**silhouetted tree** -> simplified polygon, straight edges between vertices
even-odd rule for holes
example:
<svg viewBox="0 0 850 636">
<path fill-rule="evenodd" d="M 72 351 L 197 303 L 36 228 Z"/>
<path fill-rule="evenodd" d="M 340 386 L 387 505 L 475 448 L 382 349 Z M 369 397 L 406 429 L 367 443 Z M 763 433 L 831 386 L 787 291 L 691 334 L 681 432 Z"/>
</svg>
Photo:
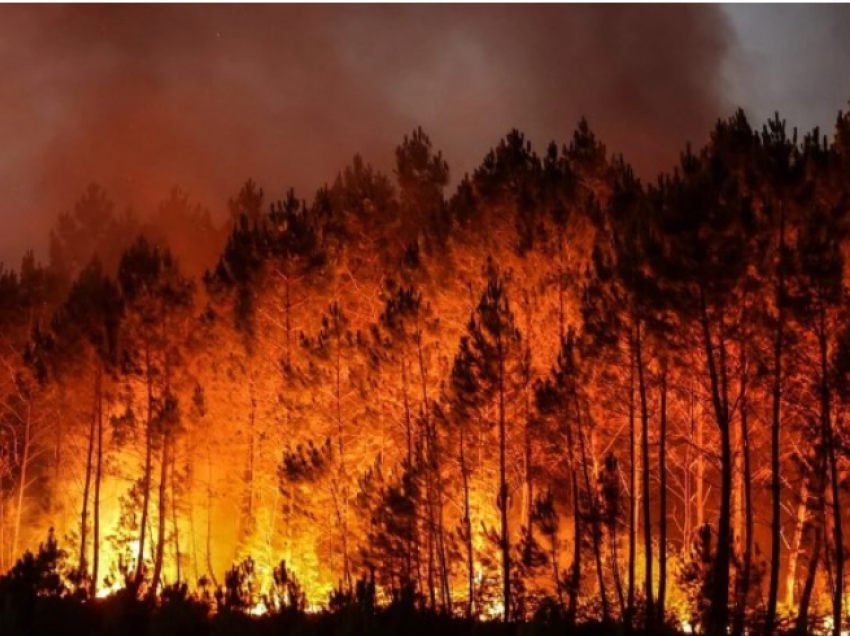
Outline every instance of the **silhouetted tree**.
<svg viewBox="0 0 850 636">
<path fill-rule="evenodd" d="M 511 619 L 511 575 L 509 517 L 509 492 L 507 475 L 508 413 L 510 394 L 521 380 L 524 357 L 520 332 L 515 325 L 514 317 L 501 279 L 497 271 L 492 269 L 488 274 L 487 287 L 467 327 L 467 333 L 461 340 L 458 357 L 474 376 L 475 389 L 484 398 L 495 402 L 495 424 L 498 429 L 499 461 L 499 484 L 497 501 L 500 514 L 499 548 L 501 553 L 504 617 L 505 622 Z"/>
<path fill-rule="evenodd" d="M 193 282 L 183 276 L 170 252 L 161 250 L 141 237 L 125 252 L 119 268 L 118 280 L 126 310 L 126 331 L 121 354 L 125 373 L 139 378 L 143 395 L 145 449 L 142 482 L 143 494 L 136 573 L 136 580 L 141 582 L 150 511 L 150 501 L 153 488 L 154 451 L 157 447 L 161 454 L 158 501 L 158 529 L 151 590 L 155 594 L 160 581 L 165 544 L 166 504 L 168 465 L 181 422 L 175 375 L 180 365 L 189 331 L 194 292 Z"/>
<path fill-rule="evenodd" d="M 94 596 L 98 584 L 101 534 L 100 527 L 101 488 L 103 476 L 104 450 L 104 383 L 117 371 L 119 329 L 123 312 L 122 300 L 116 283 L 105 274 L 98 260 L 93 260 L 80 274 L 73 284 L 65 302 L 53 316 L 52 333 L 55 340 L 58 357 L 56 361 L 61 373 L 81 369 L 93 369 L 93 403 L 88 434 L 81 520 L 79 568 L 81 576 L 90 576 L 90 594 Z M 93 519 L 93 555 L 89 572 L 87 536 L 89 524 L 88 510 L 92 480 L 94 480 Z M 91 360 L 89 365 L 77 366 L 73 361 L 80 358 Z"/>
<path fill-rule="evenodd" d="M 707 628 L 709 636 L 723 636 L 727 629 L 729 612 L 728 599 L 732 542 L 731 527 L 733 476 L 732 420 L 735 403 L 729 383 L 734 316 L 740 290 L 749 270 L 753 245 L 754 220 L 749 200 L 743 195 L 722 159 L 708 149 L 698 156 L 690 153 L 683 155 L 680 171 L 662 181 L 655 195 L 659 212 L 660 235 L 658 257 L 653 260 L 663 295 L 685 323 L 694 325 L 709 381 L 709 393 L 715 422 L 720 435 L 721 495 L 717 546 L 712 574 L 711 615 Z M 721 135 L 728 124 L 721 122 L 714 136 Z"/>
</svg>

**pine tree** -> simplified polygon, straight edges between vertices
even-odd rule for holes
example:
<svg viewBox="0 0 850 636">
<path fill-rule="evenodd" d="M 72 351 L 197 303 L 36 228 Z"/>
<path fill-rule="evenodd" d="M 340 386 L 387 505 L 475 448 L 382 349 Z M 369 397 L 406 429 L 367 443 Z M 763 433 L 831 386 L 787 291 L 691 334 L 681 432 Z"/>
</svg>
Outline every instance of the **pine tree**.
<svg viewBox="0 0 850 636">
<path fill-rule="evenodd" d="M 212 320 L 209 336 L 220 345 L 212 360 L 222 359 L 221 351 L 228 350 L 228 374 L 246 375 L 249 380 L 224 398 L 244 425 L 239 436 L 245 447 L 243 470 L 239 532 L 240 552 L 247 554 L 258 546 L 273 543 L 277 529 L 277 510 L 265 511 L 254 505 L 264 489 L 281 494 L 277 488 L 263 479 L 265 471 L 260 462 L 269 455 L 268 448 L 273 445 L 275 462 L 284 440 L 291 439 L 304 409 L 303 372 L 297 339 L 311 309 L 309 290 L 321 288 L 323 268 L 326 260 L 313 212 L 289 189 L 284 200 L 274 203 L 264 212 L 263 192 L 249 181 L 229 204 L 234 224 L 225 249 L 214 271 L 205 276 L 206 287 L 212 298 L 207 314 Z M 291 508 L 287 505 L 283 511 L 284 523 L 288 524 Z M 271 514 L 264 525 L 260 514 Z M 273 568 L 275 560 L 260 565 Z M 289 529 L 287 525 L 287 551 L 289 547 Z"/>
<path fill-rule="evenodd" d="M 531 251 L 537 243 L 541 209 L 538 204 L 541 161 L 533 151 L 530 143 L 520 131 L 514 129 L 493 149 L 488 153 L 474 175 L 473 182 L 482 208 L 490 217 L 483 220 L 498 232 L 493 236 L 494 244 L 504 249 L 523 255 Z M 512 227 L 505 227 L 505 221 L 512 222 Z"/>
<path fill-rule="evenodd" d="M 813 394 L 818 396 L 817 409 L 818 428 L 825 457 L 829 488 L 829 503 L 832 513 L 834 578 L 833 591 L 833 635 L 840 635 L 843 615 L 844 587 L 844 549 L 840 494 L 841 470 L 839 464 L 840 433 L 835 418 L 836 401 L 835 384 L 837 340 L 846 322 L 849 299 L 843 282 L 844 258 L 841 245 L 848 233 L 848 209 L 843 203 L 828 209 L 815 203 L 808 211 L 799 231 L 795 247 L 795 285 L 791 293 L 792 308 L 800 324 L 809 331 L 815 353 L 810 371 L 814 380 Z M 818 145 L 817 140 L 808 140 L 806 160 L 812 162 L 827 161 L 831 158 Z"/>
<path fill-rule="evenodd" d="M 467 596 L 466 617 L 476 616 L 479 610 L 476 606 L 475 561 L 473 538 L 473 525 L 470 495 L 471 491 L 472 463 L 470 459 L 470 449 L 476 423 L 480 423 L 485 399 L 483 394 L 479 391 L 479 380 L 473 370 L 471 357 L 459 354 L 455 357 L 445 400 L 445 404 L 438 403 L 434 405 L 435 420 L 441 423 L 458 436 L 458 464 L 460 473 L 462 494 L 462 510 L 458 533 L 463 542 L 464 560 L 466 571 Z"/>
<path fill-rule="evenodd" d="M 394 419 L 400 417 L 404 425 L 403 446 L 406 450 L 406 456 L 402 462 L 402 469 L 409 480 L 420 480 L 424 498 L 425 510 L 409 517 L 411 525 L 409 551 L 419 570 L 421 543 L 417 520 L 420 513 L 424 513 L 425 544 L 428 548 L 427 562 L 429 582 L 435 579 L 431 570 L 431 548 L 435 552 L 440 594 L 444 608 L 449 606 L 449 587 L 443 515 L 443 490 L 439 441 L 429 397 L 429 387 L 432 383 L 428 370 L 436 324 L 430 306 L 413 287 L 398 286 L 392 279 L 386 285 L 384 308 L 377 322 L 371 329 L 372 336 L 369 348 L 373 362 L 372 374 L 381 374 L 386 387 L 393 386 L 392 378 L 401 380 L 397 397 L 389 393 L 387 404 L 394 405 L 390 417 Z M 429 596 L 433 597 L 434 589 L 428 589 Z"/>
<path fill-rule="evenodd" d="M 95 257 L 101 262 L 106 273 L 115 276 L 122 253 L 132 242 L 140 228 L 139 220 L 130 212 L 116 213 L 116 205 L 101 186 L 91 183 L 70 211 L 60 214 L 51 230 L 49 238 L 50 269 L 70 284 Z"/>
<path fill-rule="evenodd" d="M 461 340 L 458 358 L 473 374 L 476 389 L 484 399 L 495 403 L 495 424 L 498 430 L 499 460 L 499 482 L 497 504 L 500 513 L 499 548 L 501 559 L 503 618 L 506 622 L 511 619 L 513 608 L 511 601 L 511 569 L 509 515 L 510 495 L 507 473 L 507 448 L 509 431 L 508 410 L 512 393 L 521 382 L 523 359 L 522 337 L 516 326 L 502 280 L 497 271 L 491 267 L 486 288 L 476 309 L 469 321 L 466 334 Z"/>
<path fill-rule="evenodd" d="M 796 210 L 803 173 L 796 140 L 788 137 L 785 122 L 777 115 L 763 127 L 760 139 L 759 152 L 751 169 L 755 171 L 758 187 L 755 194 L 761 201 L 762 226 L 761 232 L 767 236 L 768 244 L 760 264 L 760 273 L 764 280 L 773 282 L 773 301 L 763 313 L 772 336 L 772 380 L 771 393 L 772 409 L 771 432 L 771 543 L 768 597 L 764 630 L 765 635 L 772 634 L 775 626 L 779 583 L 781 539 L 781 507 L 782 487 L 780 455 L 782 422 L 783 380 L 787 343 L 787 299 L 789 255 L 788 237 L 795 224 Z M 751 529 L 748 533 L 748 545 L 752 544 Z"/>
<path fill-rule="evenodd" d="M 579 353 L 574 331 L 569 329 L 562 342 L 561 350 L 549 378 L 538 383 L 535 388 L 536 407 L 543 417 L 552 418 L 563 432 L 566 442 L 573 509 L 574 533 L 574 553 L 568 588 L 569 600 L 567 615 L 570 622 L 575 622 L 582 577 L 582 545 L 586 540 L 584 525 L 586 521 L 590 527 L 590 536 L 596 568 L 603 620 L 609 620 L 609 603 L 603 571 L 601 544 L 602 536 L 602 516 L 595 487 L 590 477 L 589 459 L 586 449 L 584 426 L 585 411 L 582 407 L 583 396 L 578 358 Z"/>
<path fill-rule="evenodd" d="M 681 171 L 663 181 L 654 195 L 659 215 L 659 244 L 652 262 L 663 296 L 685 325 L 694 325 L 709 381 L 709 392 L 715 422 L 720 435 L 721 493 L 717 548 L 712 572 L 711 611 L 708 632 L 711 636 L 724 636 L 728 623 L 729 612 L 728 599 L 732 538 L 731 520 L 733 483 L 732 419 L 735 403 L 729 384 L 731 358 L 730 343 L 733 339 L 733 322 L 740 292 L 752 260 L 754 220 L 749 200 L 743 196 L 721 157 L 708 149 L 698 156 L 688 153 L 683 156 Z M 720 122 L 714 138 L 723 133 L 725 124 Z"/>
<path fill-rule="evenodd" d="M 62 286 L 60 278 L 39 263 L 32 252 L 27 252 L 22 259 L 20 269 L 2 276 L 3 298 L 0 302 L 0 328 L 4 341 L 0 361 L 6 370 L 1 403 L 6 434 L 11 438 L 7 443 L 7 457 L 11 457 L 11 473 L 7 489 L 15 514 L 9 519 L 11 536 L 6 543 L 9 552 L 3 557 L 10 562 L 16 557 L 24 540 L 28 493 L 36 482 L 39 457 L 48 444 L 48 437 L 52 432 L 56 451 L 61 444 L 62 430 L 47 418 L 49 388 L 46 384 L 47 359 L 46 334 L 50 314 L 59 302 Z M 53 464 L 58 469 L 58 458 Z"/>
<path fill-rule="evenodd" d="M 395 155 L 396 161 L 395 173 L 399 186 L 399 195 L 403 226 L 398 237 L 407 244 L 418 244 L 420 232 L 425 243 L 426 253 L 432 254 L 438 249 L 446 247 L 450 228 L 448 210 L 443 195 L 443 191 L 449 181 L 449 167 L 440 152 L 433 153 L 430 139 L 420 126 L 409 136 L 405 136 L 403 141 L 396 149 Z"/>
<path fill-rule="evenodd" d="M 145 449 L 142 480 L 143 498 L 135 579 L 140 585 L 144 569 L 144 557 L 151 513 L 150 506 L 154 482 L 154 449 L 160 449 L 160 470 L 158 500 L 158 526 L 153 575 L 150 592 L 156 594 L 162 571 L 165 545 L 166 506 L 168 465 L 181 424 L 176 378 L 189 334 L 189 320 L 193 306 L 194 290 L 192 282 L 183 276 L 176 262 L 168 250 L 160 250 L 141 236 L 123 255 L 119 269 L 118 280 L 126 311 L 126 336 L 122 341 L 122 364 L 127 375 L 138 378 L 143 399 Z"/>
<path fill-rule="evenodd" d="M 302 335 L 302 345 L 310 358 L 306 381 L 315 389 L 313 403 L 322 415 L 329 438 L 333 439 L 335 469 L 329 485 L 333 511 L 341 545 L 342 568 L 340 573 L 343 587 L 347 592 L 352 589 L 353 581 L 351 557 L 353 548 L 349 509 L 353 496 L 352 485 L 358 470 L 359 449 L 356 444 L 355 428 L 365 409 L 368 378 L 364 376 L 363 345 L 360 333 L 351 329 L 348 315 L 337 302 L 332 302 L 321 318 L 321 328 L 314 338 Z"/>
<path fill-rule="evenodd" d="M 65 373 L 73 371 L 79 358 L 90 359 L 90 365 L 83 364 L 82 369 L 91 369 L 94 397 L 87 443 L 87 454 L 82 504 L 79 567 L 80 575 L 85 577 L 90 574 L 89 593 L 94 596 L 99 582 L 100 546 L 101 536 L 100 527 L 101 487 L 103 479 L 104 447 L 104 384 L 117 372 L 119 331 L 123 310 L 121 297 L 116 283 L 104 273 L 99 261 L 95 259 L 83 270 L 73 284 L 65 302 L 54 315 L 52 322 L 52 335 L 55 341 L 55 364 L 59 369 L 61 382 Z M 88 509 L 92 479 L 94 480 L 93 519 L 93 555 L 89 571 L 87 537 L 89 524 Z"/>
</svg>

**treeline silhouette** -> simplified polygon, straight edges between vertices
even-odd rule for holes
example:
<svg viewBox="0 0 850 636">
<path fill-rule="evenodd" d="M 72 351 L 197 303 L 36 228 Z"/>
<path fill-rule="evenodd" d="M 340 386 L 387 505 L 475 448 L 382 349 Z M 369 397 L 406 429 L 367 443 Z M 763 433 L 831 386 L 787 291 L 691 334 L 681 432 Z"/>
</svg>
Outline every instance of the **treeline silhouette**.
<svg viewBox="0 0 850 636">
<path fill-rule="evenodd" d="M 684 630 L 712 634 L 842 632 L 846 623 L 844 501 L 850 460 L 850 298 L 846 284 L 850 196 L 850 115 L 839 114 L 833 136 L 791 133 L 778 115 L 758 130 L 740 112 L 717 123 L 703 149 L 686 149 L 676 169 L 645 185 L 621 156 L 611 156 L 583 120 L 568 144 L 537 154 L 521 133 L 512 130 L 448 196 L 449 166 L 419 128 L 396 149 L 394 180 L 357 158 L 308 203 L 291 192 L 273 202 L 250 180 L 231 201 L 224 232 L 176 189 L 160 210 L 184 233 L 168 237 L 145 231 L 94 185 L 54 228 L 48 265 L 26 256 L 19 270 L 0 271 L 0 316 L 5 374 L 0 385 L 0 563 L 4 619 L 25 630 L 59 615 L 97 631 L 111 614 L 167 631 L 244 629 L 366 633 L 534 629 Z M 216 263 L 199 279 L 181 267 L 187 249 L 204 254 L 225 234 Z M 36 553 L 14 560 L 53 526 L 69 552 L 50 540 Z M 307 617 L 304 598 L 329 610 Z M 479 620 L 499 618 L 507 625 L 480 627 Z"/>
</svg>

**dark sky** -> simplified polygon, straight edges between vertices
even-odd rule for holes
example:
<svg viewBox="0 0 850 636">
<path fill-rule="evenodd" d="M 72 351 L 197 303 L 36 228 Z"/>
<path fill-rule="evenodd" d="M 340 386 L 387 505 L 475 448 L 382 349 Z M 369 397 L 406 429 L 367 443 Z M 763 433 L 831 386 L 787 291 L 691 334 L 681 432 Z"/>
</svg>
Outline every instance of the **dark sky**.
<svg viewBox="0 0 850 636">
<path fill-rule="evenodd" d="M 687 140 L 701 144 L 714 120 L 740 104 L 759 122 L 777 109 L 803 127 L 831 123 L 850 95 L 850 12 L 845 7 L 801 6 L 375 6 L 4 6 L 0 7 L 0 259 L 14 264 L 28 246 L 43 252 L 48 228 L 59 211 L 69 209 L 87 183 L 99 181 L 121 205 L 130 204 L 142 212 L 155 206 L 172 185 L 180 185 L 217 214 L 246 178 L 255 177 L 274 198 L 293 185 L 307 198 L 357 153 L 389 171 L 394 147 L 415 125 L 423 126 L 457 175 L 474 168 L 488 149 L 513 126 L 525 131 L 540 150 L 548 140 L 567 141 L 579 117 L 585 115 L 610 149 L 624 153 L 645 177 L 670 166 Z"/>
</svg>

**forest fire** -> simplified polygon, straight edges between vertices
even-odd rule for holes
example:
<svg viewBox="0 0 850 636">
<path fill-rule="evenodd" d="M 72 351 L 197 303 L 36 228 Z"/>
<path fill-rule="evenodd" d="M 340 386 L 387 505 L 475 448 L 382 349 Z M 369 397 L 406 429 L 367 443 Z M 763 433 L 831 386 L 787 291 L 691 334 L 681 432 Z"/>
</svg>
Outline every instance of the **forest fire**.
<svg viewBox="0 0 850 636">
<path fill-rule="evenodd" d="M 0 446 L 0 596 L 95 600 L 103 608 L 144 601 L 151 613 L 181 602 L 207 617 L 375 616 L 384 608 L 404 607 L 430 616 L 571 625 L 593 621 L 720 636 L 778 632 L 847 634 L 845 515 L 850 364 L 850 304 L 845 257 L 850 229 L 850 117 L 842 114 L 831 142 L 815 132 L 798 142 L 777 118 L 757 132 L 740 113 L 717 124 L 705 149 L 685 154 L 677 171 L 645 186 L 622 159 L 610 157 L 584 121 L 569 144 L 538 156 L 520 133 L 513 131 L 447 199 L 448 166 L 419 128 L 398 147 L 394 182 L 358 158 L 309 203 L 293 195 L 271 203 L 252 181 L 233 198 L 222 255 L 203 277 L 191 277 L 164 243 L 119 219 L 105 192 L 93 185 L 55 228 L 49 264 L 27 257 L 19 269 L 0 272 L 3 377 Z M 168 203 L 173 214 L 195 214 L 186 197 L 175 191 Z"/>
</svg>

